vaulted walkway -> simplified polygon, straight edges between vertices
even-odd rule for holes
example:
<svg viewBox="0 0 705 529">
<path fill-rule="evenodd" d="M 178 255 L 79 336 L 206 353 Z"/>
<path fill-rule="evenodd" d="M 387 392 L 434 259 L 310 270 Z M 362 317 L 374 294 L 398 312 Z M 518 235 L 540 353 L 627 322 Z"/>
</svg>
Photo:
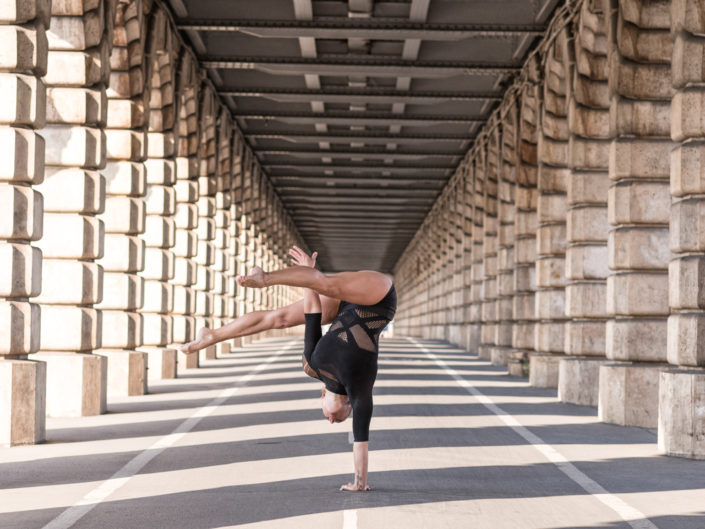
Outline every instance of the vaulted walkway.
<svg viewBox="0 0 705 529">
<path fill-rule="evenodd" d="M 554 390 L 530 387 L 524 379 L 508 378 L 505 370 L 444 342 L 394 337 L 382 343 L 371 439 L 371 493 L 342 493 L 336 489 L 350 478 L 349 422 L 330 426 L 317 408 L 318 385 L 300 373 L 300 340 L 272 339 L 252 344 L 180 374 L 180 378 L 155 382 L 150 394 L 112 402 L 107 414 L 77 419 L 48 419 L 47 444 L 0 449 L 0 526 L 4 529 L 130 528 L 211 529 L 231 527 L 288 528 L 523 528 L 561 529 L 616 528 L 702 529 L 705 516 L 705 463 L 657 455 L 655 430 L 621 427 L 598 422 L 595 409 L 558 402 Z"/>
</svg>

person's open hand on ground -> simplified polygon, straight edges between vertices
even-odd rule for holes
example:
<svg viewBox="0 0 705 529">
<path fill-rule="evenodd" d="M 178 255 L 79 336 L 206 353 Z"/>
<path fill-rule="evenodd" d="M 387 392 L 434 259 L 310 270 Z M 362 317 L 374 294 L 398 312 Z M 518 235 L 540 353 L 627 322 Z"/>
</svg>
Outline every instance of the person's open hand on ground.
<svg viewBox="0 0 705 529">
<path fill-rule="evenodd" d="M 289 251 L 289 255 L 291 256 L 292 260 L 296 265 L 314 268 L 315 267 L 316 259 L 318 254 L 319 253 L 315 252 L 310 256 L 300 248 L 297 246 L 293 246 Z"/>
</svg>

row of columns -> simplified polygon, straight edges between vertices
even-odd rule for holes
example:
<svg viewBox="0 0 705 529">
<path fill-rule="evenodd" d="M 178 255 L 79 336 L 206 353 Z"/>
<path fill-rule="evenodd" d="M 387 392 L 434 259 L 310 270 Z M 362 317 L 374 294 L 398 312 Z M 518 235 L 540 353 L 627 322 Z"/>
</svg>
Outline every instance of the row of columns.
<svg viewBox="0 0 705 529">
<path fill-rule="evenodd" d="M 242 293 L 235 280 L 252 266 L 283 267 L 288 246 L 303 242 L 276 193 L 192 53 L 181 41 L 168 12 L 149 0 L 62 2 L 43 0 L 4 1 L 0 21 L 7 51 L 0 58 L 0 85 L 5 103 L 0 114 L 3 153 L 0 174 L 0 203 L 6 213 L 0 227 L 0 263 L 6 272 L 0 284 L 0 444 L 27 444 L 45 439 L 45 416 L 78 416 L 104 413 L 109 397 L 146 393 L 149 379 L 175 378 L 178 366 L 198 367 L 199 355 L 179 354 L 174 346 L 194 339 L 199 327 L 216 327 L 247 311 L 274 308 L 293 301 L 299 292 L 279 287 L 265 294 Z M 214 358 L 218 349 L 211 346 L 199 358 Z M 221 354 L 229 350 L 230 343 L 219 345 Z"/>
<path fill-rule="evenodd" d="M 660 448 L 668 454 L 705 459 L 705 418 L 702 414 L 705 378 L 705 298 L 702 294 L 705 247 L 701 210 L 705 193 L 705 126 L 701 118 L 705 97 L 705 74 L 700 59 L 705 49 L 705 19 L 697 1 L 587 0 L 559 10 L 549 31 L 487 124 L 396 266 L 395 273 L 400 295 L 395 329 L 402 334 L 452 340 L 518 375 L 528 370 L 531 385 L 557 388 L 561 401 L 598 407 L 600 419 L 609 423 L 658 428 Z M 434 318 L 433 304 L 423 295 L 428 285 L 439 285 L 434 298 L 463 300 L 463 320 Z M 456 223 L 464 226 L 455 265 L 436 251 L 439 236 L 458 233 Z M 448 269 L 462 282 L 464 294 L 457 297 Z"/>
</svg>

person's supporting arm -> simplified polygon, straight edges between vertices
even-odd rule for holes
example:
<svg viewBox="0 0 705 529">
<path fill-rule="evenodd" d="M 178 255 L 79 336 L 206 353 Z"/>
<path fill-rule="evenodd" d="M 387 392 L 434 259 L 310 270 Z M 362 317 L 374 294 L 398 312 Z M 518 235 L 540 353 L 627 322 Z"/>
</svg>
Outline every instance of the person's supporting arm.
<svg viewBox="0 0 705 529">
<path fill-rule="evenodd" d="M 370 387 L 364 389 L 360 388 L 359 392 L 349 393 L 350 400 L 353 410 L 353 432 L 355 441 L 353 445 L 354 475 L 354 481 L 350 483 L 343 485 L 340 490 L 345 491 L 369 491 L 371 487 L 367 486 L 368 466 L 369 430 L 373 409 L 372 388 Z"/>
<path fill-rule="evenodd" d="M 367 485 L 368 463 L 368 441 L 363 442 L 354 442 L 353 447 L 354 471 L 354 482 L 341 486 L 341 491 L 369 491 L 370 487 Z"/>
</svg>

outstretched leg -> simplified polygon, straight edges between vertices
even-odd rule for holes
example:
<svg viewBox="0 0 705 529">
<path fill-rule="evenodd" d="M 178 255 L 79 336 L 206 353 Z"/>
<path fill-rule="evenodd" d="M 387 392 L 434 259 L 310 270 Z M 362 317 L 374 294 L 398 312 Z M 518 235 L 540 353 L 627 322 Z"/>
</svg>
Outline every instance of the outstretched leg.
<svg viewBox="0 0 705 529">
<path fill-rule="evenodd" d="M 313 268 L 302 266 L 296 266 L 288 268 L 265 273 L 260 267 L 255 267 L 248 276 L 238 276 L 238 282 L 241 286 L 259 288 L 274 285 L 284 285 L 309 288 L 322 295 L 362 305 L 374 305 L 383 299 L 392 285 L 392 280 L 380 272 L 371 271 L 344 272 L 332 275 L 327 275 Z"/>
<path fill-rule="evenodd" d="M 179 347 L 180 350 L 186 353 L 192 353 L 216 343 L 231 339 L 254 334 L 268 330 L 288 328 L 305 323 L 303 299 L 290 305 L 278 309 L 263 311 L 256 311 L 245 314 L 237 318 L 217 329 L 202 328 L 199 332 L 196 339 Z M 331 323 L 338 311 L 339 300 L 324 296 L 321 300 L 322 307 L 323 323 Z"/>
</svg>

